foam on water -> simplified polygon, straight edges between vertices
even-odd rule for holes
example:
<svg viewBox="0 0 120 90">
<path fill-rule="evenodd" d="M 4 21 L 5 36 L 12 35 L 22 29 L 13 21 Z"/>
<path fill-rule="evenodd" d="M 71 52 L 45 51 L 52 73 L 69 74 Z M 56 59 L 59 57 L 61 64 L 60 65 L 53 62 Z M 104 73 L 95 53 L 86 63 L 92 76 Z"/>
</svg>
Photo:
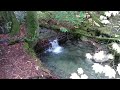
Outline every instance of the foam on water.
<svg viewBox="0 0 120 90">
<path fill-rule="evenodd" d="M 51 43 L 51 47 L 46 51 L 51 52 L 52 52 L 56 54 L 61 53 L 62 52 L 62 48 L 63 47 L 59 46 L 58 41 L 56 38 L 54 41 L 50 42 Z"/>
</svg>

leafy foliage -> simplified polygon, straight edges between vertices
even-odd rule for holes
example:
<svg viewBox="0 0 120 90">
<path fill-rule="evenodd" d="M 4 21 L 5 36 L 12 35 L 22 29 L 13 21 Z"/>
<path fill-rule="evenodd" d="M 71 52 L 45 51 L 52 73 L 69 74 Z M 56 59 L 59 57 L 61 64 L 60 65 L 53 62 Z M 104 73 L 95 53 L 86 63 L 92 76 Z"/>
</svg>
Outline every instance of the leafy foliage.
<svg viewBox="0 0 120 90">
<path fill-rule="evenodd" d="M 50 19 L 54 16 L 51 15 L 55 12 L 54 11 L 50 12 L 52 11 L 37 11 L 36 16 L 37 14 L 37 19 L 41 20 L 42 19 L 46 19 L 44 20 Z"/>
<path fill-rule="evenodd" d="M 54 13 L 55 19 L 57 19 L 59 21 L 66 21 L 71 23 L 75 25 L 80 25 L 81 23 L 82 22 L 83 22 L 85 14 L 81 11 L 82 12 L 72 11 L 57 11 Z"/>
</svg>

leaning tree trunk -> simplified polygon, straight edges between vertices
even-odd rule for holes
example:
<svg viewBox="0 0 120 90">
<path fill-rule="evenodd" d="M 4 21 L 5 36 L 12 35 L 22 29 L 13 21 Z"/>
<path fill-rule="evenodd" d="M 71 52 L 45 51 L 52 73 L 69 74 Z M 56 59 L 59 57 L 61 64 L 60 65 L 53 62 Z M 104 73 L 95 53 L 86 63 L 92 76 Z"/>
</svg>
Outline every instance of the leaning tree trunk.
<svg viewBox="0 0 120 90">
<path fill-rule="evenodd" d="M 20 25 L 13 11 L 11 13 L 11 19 L 12 23 L 11 28 L 11 34 L 13 35 L 18 34 L 20 29 Z"/>
<path fill-rule="evenodd" d="M 4 28 L 4 32 L 8 32 L 6 33 L 10 32 L 11 35 L 16 35 L 19 31 L 20 26 L 18 21 L 17 20 L 17 19 L 13 11 L 0 11 L 1 22 L 5 23 L 4 24 L 3 26 Z"/>
<path fill-rule="evenodd" d="M 7 25 L 7 24 L 10 20 L 10 14 L 7 14 L 10 12 L 6 11 L 0 11 L 0 34 L 5 34 L 10 32 L 10 28 L 9 30 L 6 25 Z"/>
<path fill-rule="evenodd" d="M 27 38 L 26 39 L 28 43 L 30 46 L 30 47 L 34 47 L 35 43 L 36 45 L 38 34 L 39 36 L 38 29 L 39 31 L 39 26 L 37 18 L 36 11 L 27 11 L 26 21 L 27 27 Z"/>
</svg>

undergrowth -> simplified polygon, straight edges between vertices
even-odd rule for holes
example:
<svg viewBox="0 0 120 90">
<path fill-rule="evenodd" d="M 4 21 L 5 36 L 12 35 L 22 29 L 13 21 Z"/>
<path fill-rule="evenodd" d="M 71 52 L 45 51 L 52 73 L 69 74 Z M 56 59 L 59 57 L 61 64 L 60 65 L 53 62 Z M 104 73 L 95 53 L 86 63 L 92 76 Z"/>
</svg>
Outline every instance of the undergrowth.
<svg viewBox="0 0 120 90">
<path fill-rule="evenodd" d="M 55 17 L 53 17 L 57 20 L 63 22 L 61 21 L 66 21 L 75 25 L 81 25 L 81 22 L 83 22 L 85 16 L 84 12 L 80 11 L 81 12 L 75 11 L 56 11 L 54 14 Z"/>
<path fill-rule="evenodd" d="M 29 45 L 27 42 L 25 42 L 23 47 L 26 51 L 26 52 L 32 56 L 34 58 L 36 58 L 36 55 L 34 51 Z"/>
</svg>

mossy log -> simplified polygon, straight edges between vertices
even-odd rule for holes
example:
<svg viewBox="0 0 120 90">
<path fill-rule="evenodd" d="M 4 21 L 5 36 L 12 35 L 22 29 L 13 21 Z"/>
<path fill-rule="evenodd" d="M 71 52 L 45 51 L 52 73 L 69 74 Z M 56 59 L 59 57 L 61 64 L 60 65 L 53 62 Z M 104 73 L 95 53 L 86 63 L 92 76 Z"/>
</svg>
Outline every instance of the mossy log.
<svg viewBox="0 0 120 90">
<path fill-rule="evenodd" d="M 120 38 L 113 38 L 101 37 L 94 36 L 83 33 L 73 33 L 76 34 L 81 35 L 91 38 L 93 38 L 100 41 L 113 41 L 120 42 Z"/>
<path fill-rule="evenodd" d="M 85 31 L 89 31 L 97 33 L 105 34 L 109 34 L 111 32 L 108 32 L 108 28 L 106 31 L 105 28 L 99 28 L 94 26 L 94 27 L 90 25 L 90 23 L 86 21 L 87 22 L 82 23 L 79 27 L 74 27 L 76 26 L 69 24 L 71 23 L 64 23 L 66 22 L 62 23 L 58 22 L 60 23 L 56 22 L 58 21 L 52 20 L 40 20 L 39 22 L 39 26 L 42 27 L 43 27 L 55 30 L 60 30 L 61 26 L 62 27 L 69 29 L 69 30 L 74 32 L 74 31 L 78 29 L 79 30 Z M 77 32 L 79 32 L 78 30 Z"/>
<path fill-rule="evenodd" d="M 70 33 L 73 33 L 75 35 L 81 36 L 81 35 L 92 38 L 102 41 L 115 41 L 119 42 L 120 40 L 120 38 L 118 38 L 114 37 L 114 34 L 112 34 L 110 28 L 104 27 L 94 27 L 96 26 L 92 27 L 90 26 L 89 28 L 88 26 L 86 30 L 86 26 L 82 25 L 80 26 L 82 27 L 76 28 L 73 26 L 73 28 L 70 28 L 64 25 L 64 27 L 70 30 Z M 54 22 L 49 24 L 49 22 L 44 20 L 45 21 L 39 21 L 39 26 L 42 27 L 48 28 L 53 30 L 60 31 L 60 27 L 61 27 L 63 26 L 59 24 L 58 25 L 56 21 L 56 23 Z M 103 37 L 98 37 L 101 35 L 103 35 Z"/>
<path fill-rule="evenodd" d="M 61 26 L 62 27 L 72 30 L 76 29 L 75 28 L 75 26 L 67 22 L 60 22 L 56 20 L 52 19 L 51 21 L 51 19 L 49 20 L 41 19 L 43 20 L 39 20 L 39 26 L 42 27 L 43 27 L 56 30 L 60 30 Z"/>
</svg>

